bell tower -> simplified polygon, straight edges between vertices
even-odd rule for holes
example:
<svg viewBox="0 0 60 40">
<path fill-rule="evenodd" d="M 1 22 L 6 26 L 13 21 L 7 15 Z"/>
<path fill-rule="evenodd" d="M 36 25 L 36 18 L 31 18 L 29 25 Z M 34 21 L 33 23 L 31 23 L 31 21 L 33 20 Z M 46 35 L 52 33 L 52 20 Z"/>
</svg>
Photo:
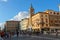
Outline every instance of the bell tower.
<svg viewBox="0 0 60 40">
<path fill-rule="evenodd" d="M 29 9 L 30 16 L 33 16 L 34 12 L 34 7 L 33 9 L 32 3 Z"/>
<path fill-rule="evenodd" d="M 29 23 L 28 28 L 30 32 L 32 28 L 32 17 L 34 13 L 34 9 L 32 5 L 32 3 L 29 9 Z"/>
</svg>

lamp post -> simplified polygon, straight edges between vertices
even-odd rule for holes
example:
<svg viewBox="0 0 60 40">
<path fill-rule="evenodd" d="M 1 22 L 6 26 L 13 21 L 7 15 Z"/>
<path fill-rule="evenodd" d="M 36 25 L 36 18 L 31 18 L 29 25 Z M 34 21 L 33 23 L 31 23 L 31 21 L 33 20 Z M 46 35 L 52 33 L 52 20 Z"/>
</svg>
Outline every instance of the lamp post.
<svg viewBox="0 0 60 40">
<path fill-rule="evenodd" d="M 7 30 L 6 25 L 4 29 L 5 35 L 7 32 Z"/>
<path fill-rule="evenodd" d="M 5 25 L 4 32 L 5 37 L 9 37 L 7 30 L 7 27 Z"/>
<path fill-rule="evenodd" d="M 16 27 L 16 32 L 18 38 L 19 32 L 19 22 L 18 25 Z"/>
</svg>

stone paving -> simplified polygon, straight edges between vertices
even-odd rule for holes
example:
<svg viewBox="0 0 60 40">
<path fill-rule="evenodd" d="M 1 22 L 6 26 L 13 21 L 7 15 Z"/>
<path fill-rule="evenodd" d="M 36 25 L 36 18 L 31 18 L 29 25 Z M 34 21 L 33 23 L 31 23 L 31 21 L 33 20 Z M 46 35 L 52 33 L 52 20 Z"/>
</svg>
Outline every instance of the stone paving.
<svg viewBox="0 0 60 40">
<path fill-rule="evenodd" d="M 60 36 L 57 37 L 53 35 L 44 35 L 46 34 L 42 35 L 43 34 L 39 35 L 19 35 L 18 37 L 15 35 L 10 38 L 5 38 L 2 40 L 60 40 Z"/>
</svg>

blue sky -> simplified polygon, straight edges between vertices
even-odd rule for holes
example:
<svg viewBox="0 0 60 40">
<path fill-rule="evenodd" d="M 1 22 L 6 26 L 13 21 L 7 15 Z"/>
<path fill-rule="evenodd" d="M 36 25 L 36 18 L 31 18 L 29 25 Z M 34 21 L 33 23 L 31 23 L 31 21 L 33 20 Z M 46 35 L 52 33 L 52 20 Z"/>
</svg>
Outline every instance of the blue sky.
<svg viewBox="0 0 60 40">
<path fill-rule="evenodd" d="M 0 0 L 0 23 L 3 22 L 4 22 L 12 18 L 16 15 L 21 11 L 27 11 L 27 13 L 30 6 L 31 2 L 35 10 L 35 13 L 40 11 L 44 11 L 48 9 L 52 9 L 53 10 L 58 11 L 58 4 L 60 4 L 60 1 L 58 0 Z"/>
</svg>

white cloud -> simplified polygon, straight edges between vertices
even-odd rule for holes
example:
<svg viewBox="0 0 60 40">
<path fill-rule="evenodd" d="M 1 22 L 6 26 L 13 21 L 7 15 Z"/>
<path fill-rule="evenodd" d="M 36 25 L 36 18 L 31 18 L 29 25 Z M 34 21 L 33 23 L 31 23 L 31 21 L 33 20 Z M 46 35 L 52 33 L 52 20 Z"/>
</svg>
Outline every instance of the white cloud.
<svg viewBox="0 0 60 40">
<path fill-rule="evenodd" d="M 1 31 L 4 27 L 5 22 L 4 23 L 0 23 L 0 25 Z"/>
<path fill-rule="evenodd" d="M 30 17 L 29 16 L 28 12 L 24 11 L 20 12 L 15 16 L 11 19 L 9 20 L 13 20 L 20 21 L 22 19 Z"/>
<path fill-rule="evenodd" d="M 59 13 L 60 11 L 60 4 L 59 6 Z"/>
<path fill-rule="evenodd" d="M 29 17 L 29 13 L 25 11 L 22 11 L 20 12 L 15 16 L 11 19 L 10 20 L 20 21 L 21 19 L 28 18 Z M 1 23 L 0 24 L 1 29 L 5 28 L 4 27 L 5 22 Z"/>
<path fill-rule="evenodd" d="M 0 0 L 0 1 L 5 2 L 9 1 L 7 0 Z"/>
</svg>

